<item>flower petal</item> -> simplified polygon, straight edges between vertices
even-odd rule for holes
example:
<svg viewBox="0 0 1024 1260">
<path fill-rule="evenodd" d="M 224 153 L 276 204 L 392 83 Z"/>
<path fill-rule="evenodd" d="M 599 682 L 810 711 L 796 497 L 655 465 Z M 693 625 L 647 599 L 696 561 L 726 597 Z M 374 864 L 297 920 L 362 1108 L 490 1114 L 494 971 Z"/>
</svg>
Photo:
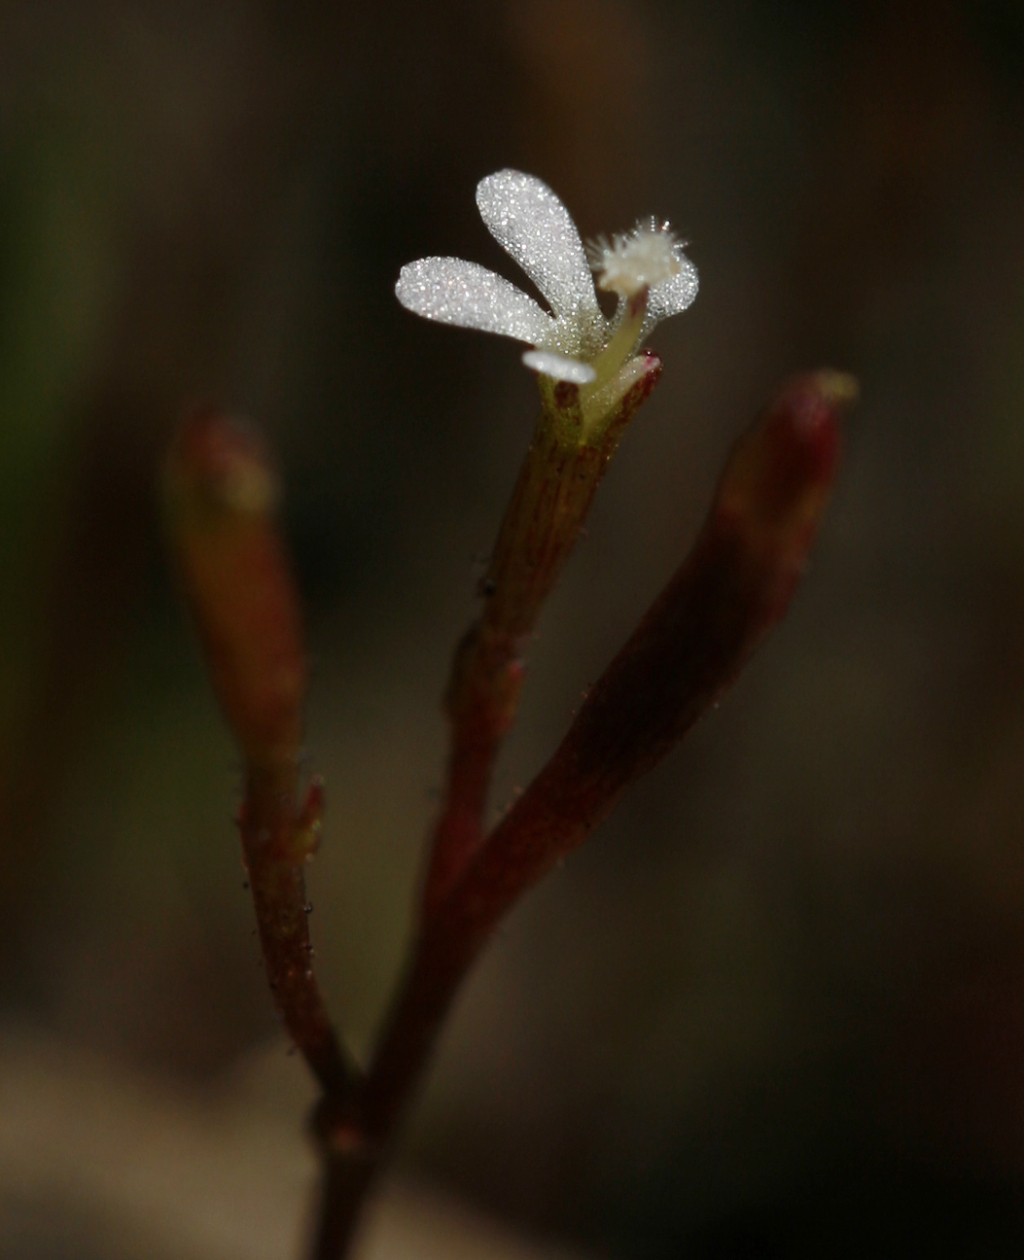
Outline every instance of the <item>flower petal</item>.
<svg viewBox="0 0 1024 1260">
<path fill-rule="evenodd" d="M 476 193 L 477 206 L 487 227 L 498 242 L 533 280 L 558 317 L 590 322 L 600 316 L 590 267 L 578 232 L 567 210 L 551 189 L 536 177 L 506 169 L 485 178 L 479 183 Z"/>
<path fill-rule="evenodd" d="M 554 331 L 554 320 L 531 298 L 502 277 L 475 263 L 455 258 L 430 257 L 408 264 L 402 268 L 394 290 L 399 301 L 408 309 L 426 318 L 462 327 L 496 333 L 535 345 L 549 341 Z"/>
<path fill-rule="evenodd" d="M 566 381 L 577 385 L 591 383 L 597 376 L 593 367 L 576 359 L 555 353 L 535 350 L 523 353 L 522 361 L 529 369 L 560 381 Z"/>
<path fill-rule="evenodd" d="M 647 311 L 642 328 L 641 338 L 646 337 L 658 322 L 683 311 L 694 301 L 698 291 L 698 276 L 696 268 L 690 260 L 679 254 L 680 271 L 669 279 L 651 288 L 649 293 Z"/>
</svg>

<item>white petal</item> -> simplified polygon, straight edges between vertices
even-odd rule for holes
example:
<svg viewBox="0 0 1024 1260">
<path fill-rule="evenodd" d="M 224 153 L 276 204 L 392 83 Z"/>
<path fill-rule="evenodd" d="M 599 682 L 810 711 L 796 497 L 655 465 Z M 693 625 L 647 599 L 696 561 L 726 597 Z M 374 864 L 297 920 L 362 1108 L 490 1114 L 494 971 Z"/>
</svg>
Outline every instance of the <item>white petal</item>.
<svg viewBox="0 0 1024 1260">
<path fill-rule="evenodd" d="M 554 322 L 534 300 L 503 278 L 475 263 L 455 258 L 430 257 L 403 266 L 395 288 L 396 296 L 406 308 L 426 318 L 462 327 L 496 333 L 535 345 L 543 343 L 553 336 Z"/>
<path fill-rule="evenodd" d="M 550 352 L 533 350 L 523 353 L 522 362 L 532 370 L 557 380 L 578 384 L 586 384 L 596 379 L 596 373 L 593 367 L 576 359 Z"/>
<path fill-rule="evenodd" d="M 513 170 L 504 170 L 483 179 L 477 187 L 476 198 L 480 214 L 491 234 L 532 279 L 558 316 L 589 322 L 599 316 L 592 275 L 579 234 L 567 210 L 551 189 L 539 179 Z"/>
<path fill-rule="evenodd" d="M 641 337 L 645 337 L 658 322 L 683 311 L 694 301 L 698 291 L 698 277 L 696 268 L 690 260 L 680 255 L 681 270 L 674 276 L 658 285 L 652 287 L 649 294 L 647 312 L 643 325 Z"/>
</svg>

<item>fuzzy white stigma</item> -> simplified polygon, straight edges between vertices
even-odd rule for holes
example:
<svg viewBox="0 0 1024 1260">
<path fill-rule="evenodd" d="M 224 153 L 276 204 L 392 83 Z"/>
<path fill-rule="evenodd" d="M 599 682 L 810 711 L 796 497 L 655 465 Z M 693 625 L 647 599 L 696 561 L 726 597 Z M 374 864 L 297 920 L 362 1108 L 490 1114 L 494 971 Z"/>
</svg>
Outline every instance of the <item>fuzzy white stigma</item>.
<svg viewBox="0 0 1024 1260">
<path fill-rule="evenodd" d="M 637 226 L 632 232 L 616 234 L 610 242 L 603 238 L 591 244 L 588 249 L 589 259 L 600 289 L 617 293 L 627 298 L 633 297 L 643 289 L 659 285 L 681 271 L 681 264 L 677 239 L 667 223 L 658 224 L 652 219 L 649 224 Z"/>
</svg>

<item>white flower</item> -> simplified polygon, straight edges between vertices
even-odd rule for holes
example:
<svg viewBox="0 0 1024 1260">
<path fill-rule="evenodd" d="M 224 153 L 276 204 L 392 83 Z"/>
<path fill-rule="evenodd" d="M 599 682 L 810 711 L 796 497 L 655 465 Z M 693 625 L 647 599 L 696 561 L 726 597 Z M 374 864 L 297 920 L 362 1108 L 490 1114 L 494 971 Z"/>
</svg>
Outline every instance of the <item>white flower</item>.
<svg viewBox="0 0 1024 1260">
<path fill-rule="evenodd" d="M 402 267 L 395 292 L 402 305 L 424 317 L 459 326 L 502 334 L 530 345 L 523 362 L 541 376 L 577 385 L 583 422 L 593 424 L 611 413 L 623 396 L 650 368 L 651 361 L 636 352 L 658 321 L 685 310 L 697 296 L 697 273 L 666 224 L 651 223 L 592 246 L 590 263 L 576 227 L 560 200 L 540 179 L 508 169 L 482 179 L 475 200 L 489 232 L 531 278 L 551 308 L 551 313 L 502 277 L 474 263 L 454 258 L 429 257 Z M 619 294 L 618 308 L 609 319 L 599 308 L 591 268 L 597 273 L 600 288 Z"/>
</svg>

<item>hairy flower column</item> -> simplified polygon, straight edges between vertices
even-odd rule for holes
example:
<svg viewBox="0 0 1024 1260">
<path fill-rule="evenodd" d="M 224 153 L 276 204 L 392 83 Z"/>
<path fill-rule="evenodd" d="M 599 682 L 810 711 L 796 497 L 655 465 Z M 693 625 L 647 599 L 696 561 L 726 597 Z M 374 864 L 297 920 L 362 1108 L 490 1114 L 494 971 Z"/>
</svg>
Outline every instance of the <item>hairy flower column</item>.
<svg viewBox="0 0 1024 1260">
<path fill-rule="evenodd" d="M 599 483 L 624 430 L 661 375 L 661 362 L 653 352 L 639 350 L 643 340 L 659 320 L 686 308 L 697 294 L 696 272 L 667 226 L 653 223 L 592 247 L 590 264 L 578 233 L 562 203 L 543 182 L 515 171 L 502 171 L 480 182 L 476 201 L 489 231 L 529 275 L 552 308 L 552 315 L 506 280 L 473 263 L 451 258 L 428 258 L 404 267 L 395 290 L 404 305 L 427 318 L 505 335 L 530 343 L 523 362 L 537 374 L 543 408 L 481 587 L 485 611 L 459 646 L 446 699 L 452 735 L 444 806 L 434 831 L 423 910 L 428 917 L 443 901 L 482 841 L 486 801 L 498 748 L 515 715 L 523 677 L 522 653 L 544 603 L 577 539 Z M 619 295 L 614 316 L 605 318 L 598 303 L 590 268 L 603 289 Z"/>
</svg>

